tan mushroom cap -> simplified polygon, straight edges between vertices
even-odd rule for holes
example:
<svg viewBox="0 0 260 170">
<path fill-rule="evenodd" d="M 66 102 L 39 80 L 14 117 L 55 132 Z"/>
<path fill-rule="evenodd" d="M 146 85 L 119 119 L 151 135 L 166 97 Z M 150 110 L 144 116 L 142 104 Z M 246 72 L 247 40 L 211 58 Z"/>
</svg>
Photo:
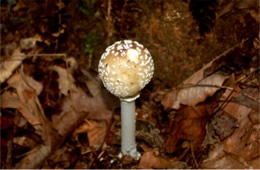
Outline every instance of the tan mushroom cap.
<svg viewBox="0 0 260 170">
<path fill-rule="evenodd" d="M 108 47 L 102 56 L 100 60 L 98 69 L 100 77 L 105 87 L 113 94 L 118 97 L 122 100 L 130 100 L 139 96 L 139 92 L 145 87 L 145 85 L 149 83 L 153 75 L 154 71 L 154 65 L 153 60 L 149 51 L 136 41 L 128 40 L 118 41 L 112 45 Z"/>
</svg>

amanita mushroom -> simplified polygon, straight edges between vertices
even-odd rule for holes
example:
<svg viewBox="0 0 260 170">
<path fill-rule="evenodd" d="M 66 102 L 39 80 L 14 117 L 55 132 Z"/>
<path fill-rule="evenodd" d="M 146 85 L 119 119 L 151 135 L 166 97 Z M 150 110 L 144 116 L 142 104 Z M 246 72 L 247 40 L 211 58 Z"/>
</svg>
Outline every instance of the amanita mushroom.
<svg viewBox="0 0 260 170">
<path fill-rule="evenodd" d="M 135 100 L 140 96 L 140 92 L 150 81 L 153 75 L 154 71 L 154 65 L 153 60 L 149 51 L 142 45 L 136 41 L 128 40 L 118 41 L 113 44 L 107 48 L 101 57 L 98 68 L 99 75 L 104 85 L 107 89 L 109 91 L 120 99 L 121 107 L 121 153 L 124 155 L 129 155 L 135 159 L 139 159 L 140 155 L 136 149 L 135 130 L 136 115 L 135 108 Z"/>
</svg>

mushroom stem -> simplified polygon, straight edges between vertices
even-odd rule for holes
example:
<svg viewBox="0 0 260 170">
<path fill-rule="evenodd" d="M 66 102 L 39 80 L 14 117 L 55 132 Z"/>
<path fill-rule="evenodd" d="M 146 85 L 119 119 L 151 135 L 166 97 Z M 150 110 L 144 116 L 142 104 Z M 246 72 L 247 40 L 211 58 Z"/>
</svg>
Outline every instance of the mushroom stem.
<svg viewBox="0 0 260 170">
<path fill-rule="evenodd" d="M 140 157 L 140 153 L 137 152 L 136 145 L 135 133 L 136 129 L 135 123 L 136 123 L 135 103 L 135 100 L 131 101 L 126 101 L 122 100 L 120 101 L 121 105 L 121 151 L 123 155 L 129 155 L 134 158 L 137 159 L 141 158 Z"/>
</svg>

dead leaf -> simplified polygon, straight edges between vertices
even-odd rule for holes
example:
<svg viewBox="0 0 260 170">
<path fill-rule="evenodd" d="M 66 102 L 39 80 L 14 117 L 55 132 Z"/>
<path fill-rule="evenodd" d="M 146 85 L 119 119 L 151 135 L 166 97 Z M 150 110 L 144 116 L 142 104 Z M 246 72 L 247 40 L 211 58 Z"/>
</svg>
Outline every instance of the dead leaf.
<svg viewBox="0 0 260 170">
<path fill-rule="evenodd" d="M 231 102 L 230 102 L 225 106 L 224 111 L 228 114 L 236 119 L 237 119 L 238 122 L 242 121 L 243 119 L 247 117 L 252 109 L 243 105 L 237 103 Z M 230 94 L 231 93 L 232 93 L 230 97 L 236 97 L 241 94 L 238 94 L 240 93 L 230 91 L 226 91 L 222 96 L 221 98 L 224 102 Z"/>
<path fill-rule="evenodd" d="M 51 146 L 49 145 L 40 145 L 38 146 L 33 148 L 31 151 L 27 152 L 25 158 L 24 158 L 19 162 L 15 165 L 15 168 L 22 169 L 27 169 L 39 167 L 49 154 L 50 154 L 51 150 Z"/>
<path fill-rule="evenodd" d="M 210 103 L 201 104 L 197 106 L 193 107 L 185 107 L 179 110 L 176 114 L 176 115 L 175 119 L 171 122 L 169 123 L 173 126 L 170 126 L 168 130 L 169 136 L 166 138 L 165 143 L 165 148 L 166 152 L 171 153 L 177 151 L 178 147 L 181 143 L 183 140 L 187 140 L 193 143 L 194 149 L 198 150 L 202 143 L 205 137 L 206 133 L 206 124 L 209 117 L 213 112 L 214 108 L 216 107 L 216 103 L 214 102 L 208 102 Z"/>
<path fill-rule="evenodd" d="M 233 134 L 233 135 L 226 139 L 224 143 L 225 146 L 224 151 L 232 154 L 242 158 L 247 161 L 248 161 L 260 156 L 259 149 L 260 148 L 259 141 L 260 136 L 259 133 L 260 126 L 258 125 L 253 126 L 248 117 L 245 117 L 241 122 L 239 127 Z"/>
<path fill-rule="evenodd" d="M 89 145 L 90 146 L 95 147 L 93 148 L 98 148 L 103 144 L 107 129 L 106 122 L 102 121 L 104 122 L 99 121 L 99 122 L 92 120 L 85 120 L 85 122 L 78 127 L 74 132 L 74 136 L 77 136 L 79 134 L 86 133 L 88 137 Z"/>
<path fill-rule="evenodd" d="M 210 151 L 208 157 L 204 160 L 202 162 L 200 166 L 201 168 L 208 169 L 239 169 L 250 168 L 241 163 L 237 157 L 232 157 L 232 155 L 226 154 L 224 151 L 224 145 L 220 143 L 221 144 L 216 144 L 213 149 L 213 150 Z"/>
<path fill-rule="evenodd" d="M 18 73 L 14 75 L 8 80 L 8 82 L 9 86 L 14 88 L 16 91 L 16 93 L 12 93 L 7 91 L 2 95 L 3 99 L 3 106 L 1 107 L 8 108 L 14 108 L 18 110 L 22 115 L 34 128 L 36 133 L 41 136 L 45 144 L 51 144 L 50 137 L 51 139 L 52 133 L 52 129 L 42 110 L 38 97 L 42 90 L 42 84 L 36 81 L 32 78 L 26 75 L 22 75 Z"/>
<path fill-rule="evenodd" d="M 252 110 L 249 114 L 249 118 L 252 123 L 255 124 L 260 124 L 260 113 L 258 111 Z"/>
<path fill-rule="evenodd" d="M 237 120 L 228 114 L 222 111 L 220 111 L 217 113 L 212 117 L 207 125 L 207 133 L 206 138 L 203 143 L 205 149 L 207 145 L 209 145 L 225 139 L 231 135 L 232 135 L 235 130 L 237 127 Z"/>
<path fill-rule="evenodd" d="M 53 115 L 52 119 L 53 125 L 59 132 L 61 136 L 63 136 L 71 130 L 67 128 L 69 128 L 73 127 L 72 123 L 73 124 L 77 125 L 76 121 L 81 121 L 81 122 L 87 117 L 88 119 L 97 120 L 104 120 L 110 122 L 112 116 L 112 112 L 111 111 L 106 109 L 106 106 L 101 102 L 100 101 L 102 100 L 102 96 L 98 96 L 94 98 L 89 97 L 82 89 L 77 88 L 71 92 L 64 100 L 62 106 L 62 112 L 58 115 Z"/>
<path fill-rule="evenodd" d="M 181 104 L 184 105 L 190 106 L 194 106 L 201 102 L 202 102 L 208 97 L 212 96 L 216 91 L 220 89 L 219 86 L 221 86 L 223 83 L 228 77 L 223 75 L 219 73 L 216 73 L 208 77 L 189 87 L 185 87 L 181 89 L 176 91 L 176 89 L 168 93 L 165 98 L 162 102 L 162 105 L 166 108 L 168 108 L 179 109 Z"/>
<path fill-rule="evenodd" d="M 140 119 L 136 120 L 136 139 L 140 141 L 144 141 L 149 144 L 149 146 L 153 147 L 154 148 L 162 148 L 164 142 L 163 141 L 162 137 L 160 135 L 160 130 L 156 128 L 155 124 L 149 121 L 139 120 Z"/>
<path fill-rule="evenodd" d="M 82 116 L 86 116 L 90 110 L 90 99 L 81 89 L 77 89 L 77 90 L 72 91 L 68 97 L 67 95 L 63 101 L 62 108 L 61 107 L 62 111 L 59 115 L 53 115 L 52 118 L 53 127 L 58 131 L 60 135 L 65 136 L 67 132 L 73 130 L 71 129 L 67 129 L 73 127 L 73 124 L 77 123 L 78 119 Z"/>
<path fill-rule="evenodd" d="M 50 68 L 50 69 L 56 71 L 58 73 L 59 77 L 58 79 L 59 87 L 60 90 L 63 95 L 67 96 L 69 91 L 76 89 L 75 85 L 75 81 L 73 77 L 70 72 L 66 69 L 58 66 L 53 66 L 51 67 Z"/>
<path fill-rule="evenodd" d="M 19 137 L 14 137 L 13 139 L 13 143 L 24 147 L 32 148 L 38 145 L 38 143 L 37 143 L 33 140 L 30 138 L 23 136 Z"/>
<path fill-rule="evenodd" d="M 36 42 L 38 41 L 42 41 L 40 36 L 36 34 L 34 37 L 25 38 L 20 40 L 20 46 L 22 50 L 28 50 L 34 48 L 36 46 Z"/>
<path fill-rule="evenodd" d="M 16 48 L 13 52 L 11 57 L 8 60 L 4 61 L 3 66 L 1 62 L 0 69 L 0 83 L 4 82 L 4 81 L 10 77 L 15 69 L 22 63 L 23 59 L 25 59 L 25 57 L 24 53 L 21 53 L 21 49 L 20 48 Z"/>
<path fill-rule="evenodd" d="M 17 97 L 14 93 L 10 93 L 11 97 L 14 99 L 15 103 L 12 103 L 12 101 L 8 101 L 8 98 L 5 99 L 7 105 L 12 105 L 14 106 L 18 104 L 20 99 L 20 104 L 23 105 L 24 109 L 28 109 L 28 113 L 22 115 L 32 124 L 40 123 L 39 122 L 37 116 L 35 115 L 37 111 L 37 107 L 36 106 L 34 97 L 35 97 L 40 94 L 40 93 L 42 90 L 42 84 L 41 84 L 30 77 L 26 76 L 27 75 L 22 76 L 22 75 L 18 73 L 14 75 L 8 80 L 8 82 L 9 86 L 15 88 L 17 92 Z"/>
<path fill-rule="evenodd" d="M 41 93 L 43 86 L 42 88 L 42 84 L 33 79 L 33 78 L 26 75 L 22 75 L 18 73 L 16 74 L 15 74 L 8 80 L 8 84 L 12 87 L 16 89 L 19 96 L 22 101 L 24 96 L 26 99 L 26 95 L 23 94 L 24 90 L 28 91 L 32 91 L 35 92 L 35 95 L 39 95 Z M 25 99 L 24 101 L 26 101 Z"/>
<path fill-rule="evenodd" d="M 8 84 L 12 87 L 16 89 L 17 93 L 17 94 L 6 91 L 1 97 L 2 99 L 2 108 L 14 108 L 18 110 L 29 123 L 33 126 L 34 126 L 35 130 L 42 136 L 43 130 L 41 125 L 42 121 L 38 114 L 40 113 L 36 104 L 35 97 L 40 93 L 42 89 L 42 85 L 31 78 L 32 77 L 25 76 L 23 80 L 22 76 L 19 74 L 15 74 L 8 80 Z"/>
<path fill-rule="evenodd" d="M 15 6 L 14 6 L 12 10 L 14 11 L 18 11 L 18 10 L 26 7 L 26 6 L 23 1 L 18 1 Z"/>
<path fill-rule="evenodd" d="M 5 44 L 4 52 L 5 56 L 11 56 L 11 55 L 16 48 L 17 48 L 17 44 L 14 42 L 10 43 L 6 45 Z M 2 57 L 1 61 L 3 59 Z"/>
<path fill-rule="evenodd" d="M 45 169 L 53 169 L 54 166 L 55 168 L 56 169 L 60 169 L 58 168 L 62 167 L 66 169 L 66 168 L 70 168 L 72 165 L 77 159 L 79 155 L 74 155 L 77 153 L 73 153 L 73 150 L 67 145 L 65 145 L 60 148 L 48 158 L 48 161 L 45 161 L 45 163 L 42 168 Z"/>
<path fill-rule="evenodd" d="M 260 157 L 259 157 L 255 159 L 251 161 L 251 162 L 253 169 L 260 169 Z"/>
<path fill-rule="evenodd" d="M 171 166 L 172 162 L 170 160 L 159 155 L 159 153 L 156 154 L 155 152 L 157 152 L 154 150 L 151 150 L 147 151 L 143 154 L 139 163 L 138 169 L 139 168 L 147 169 L 150 168 L 169 168 Z"/>
</svg>

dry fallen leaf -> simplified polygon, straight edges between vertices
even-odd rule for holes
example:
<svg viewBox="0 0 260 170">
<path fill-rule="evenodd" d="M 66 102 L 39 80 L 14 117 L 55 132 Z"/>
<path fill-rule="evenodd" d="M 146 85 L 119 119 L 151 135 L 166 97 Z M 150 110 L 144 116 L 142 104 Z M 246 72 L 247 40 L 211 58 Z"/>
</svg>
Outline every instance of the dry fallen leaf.
<svg viewBox="0 0 260 170">
<path fill-rule="evenodd" d="M 190 87 L 185 87 L 179 90 L 175 89 L 168 93 L 162 102 L 162 105 L 166 108 L 168 108 L 179 109 L 181 104 L 184 105 L 190 106 L 194 106 L 199 103 L 202 102 L 208 97 L 212 96 L 220 87 L 223 83 L 228 77 L 223 75 L 219 73 L 216 73 L 190 86 L 188 84 L 184 84 L 183 86 L 187 86 L 188 85 Z"/>
<path fill-rule="evenodd" d="M 75 81 L 73 77 L 69 71 L 69 70 L 66 69 L 58 66 L 53 66 L 49 68 L 57 72 L 59 76 L 58 80 L 60 92 L 66 96 L 68 95 L 68 92 L 76 88 L 74 83 Z"/>
<path fill-rule="evenodd" d="M 152 150 L 147 150 L 149 151 L 144 152 L 144 154 L 143 154 L 139 163 L 138 169 L 139 168 L 147 169 L 150 168 L 170 168 L 170 167 L 172 164 L 171 160 L 170 160 L 159 155 L 159 152 L 157 155 L 156 151 Z"/>
<path fill-rule="evenodd" d="M 201 167 L 204 168 L 259 168 L 259 162 L 260 152 L 260 145 L 259 141 L 260 137 L 259 132 L 260 127 L 258 123 L 259 123 L 254 112 L 251 113 L 252 109 L 241 104 L 235 103 L 231 101 L 227 103 L 223 109 L 225 113 L 237 120 L 237 127 L 233 133 L 222 142 L 215 144 L 215 148 L 209 152 L 208 158 L 202 161 Z M 231 98 L 241 95 L 236 92 L 226 91 L 222 96 L 222 100 L 227 100 L 227 97 Z M 248 94 L 253 96 L 258 94 Z"/>
<path fill-rule="evenodd" d="M 37 34 L 33 37 L 25 38 L 20 40 L 20 46 L 22 50 L 28 50 L 34 48 L 36 46 L 36 42 L 38 41 L 42 41 L 40 35 Z"/>
<path fill-rule="evenodd" d="M 42 90 L 42 86 L 41 84 L 30 77 L 26 76 L 27 75 L 21 76 L 23 75 L 16 73 L 18 74 L 13 75 L 8 81 L 9 86 L 10 86 L 16 89 L 17 94 L 15 93 L 9 92 L 7 91 L 1 96 L 2 100 L 2 108 L 13 108 L 17 109 L 30 124 L 35 128 L 36 132 L 44 138 L 44 134 L 42 125 L 43 121 L 41 116 L 39 116 L 39 110 L 36 101 L 37 94 L 38 96 Z"/>
<path fill-rule="evenodd" d="M 224 146 L 221 142 L 220 144 L 215 144 L 214 147 L 209 153 L 208 157 L 204 160 L 202 162 L 200 166 L 200 168 L 209 169 L 239 169 L 250 168 L 246 166 L 241 162 L 240 162 L 238 158 L 231 155 L 225 153 L 224 150 Z"/>
<path fill-rule="evenodd" d="M 39 144 L 37 143 L 32 139 L 24 136 L 20 136 L 22 137 L 14 137 L 13 139 L 13 143 L 24 147 L 32 148 L 37 146 Z"/>
<path fill-rule="evenodd" d="M 75 90 L 71 91 L 70 95 L 66 96 L 64 100 L 63 101 L 62 108 L 62 112 L 58 115 L 54 115 L 52 116 L 52 120 L 54 128 L 58 130 L 61 136 L 62 135 L 63 136 L 71 130 L 67 128 L 72 128 L 72 124 L 78 124 L 75 122 L 85 120 L 83 119 L 87 117 L 88 119 L 97 120 L 104 120 L 108 122 L 110 122 L 112 116 L 112 112 L 106 108 L 106 107 L 102 101 L 102 96 L 97 96 L 93 98 L 89 97 L 82 89 L 76 88 Z"/>
<path fill-rule="evenodd" d="M 48 156 L 51 152 L 51 146 L 49 145 L 38 145 L 38 146 L 33 148 L 33 149 L 26 153 L 24 158 L 19 162 L 15 165 L 15 168 L 20 169 L 30 169 L 35 168 L 40 166 L 45 159 L 46 161 L 46 156 Z"/>
<path fill-rule="evenodd" d="M 260 169 L 260 157 L 256 158 L 255 159 L 251 161 L 252 167 L 254 169 Z"/>
<path fill-rule="evenodd" d="M 98 148 L 103 144 L 107 129 L 106 122 L 102 121 L 86 120 L 85 121 L 85 122 L 78 127 L 74 132 L 74 136 L 76 136 L 79 134 L 86 133 L 88 137 L 88 142 L 90 147 L 91 146 L 97 148 Z"/>
<path fill-rule="evenodd" d="M 259 141 L 260 136 L 259 133 L 259 128 L 256 127 L 258 126 L 253 126 L 248 117 L 247 117 L 242 120 L 238 129 L 234 132 L 232 136 L 231 136 L 224 141 L 225 148 L 224 149 L 225 152 L 235 155 L 243 159 L 244 160 L 248 161 L 260 156 L 259 150 L 260 146 Z"/>
<path fill-rule="evenodd" d="M 252 109 L 243 105 L 237 103 L 231 102 L 230 102 L 225 106 L 224 111 L 228 113 L 228 114 L 236 119 L 237 119 L 238 122 L 242 121 L 243 119 L 247 117 Z M 226 100 L 228 96 L 229 96 L 231 92 L 232 93 L 230 97 L 235 97 L 239 95 L 238 93 L 229 91 L 227 91 L 221 96 L 222 100 Z"/>
<path fill-rule="evenodd" d="M 75 161 L 80 155 L 74 155 L 77 153 L 74 153 L 72 149 L 68 146 L 70 145 L 64 145 L 60 148 L 48 158 L 48 161 L 45 161 L 45 162 L 42 168 L 45 169 L 60 169 L 58 168 L 63 167 L 65 169 L 70 168 Z"/>
<path fill-rule="evenodd" d="M 169 136 L 166 138 L 165 143 L 165 148 L 166 152 L 171 153 L 177 151 L 178 147 L 181 143 L 183 140 L 187 140 L 193 143 L 195 149 L 199 150 L 199 148 L 203 141 L 206 134 L 206 129 L 205 131 L 207 121 L 216 106 L 216 102 L 208 102 L 210 103 L 201 104 L 197 106 L 191 107 L 185 107 L 179 110 L 176 115 L 175 119 L 171 122 L 172 126 L 168 129 Z"/>
<path fill-rule="evenodd" d="M 20 48 L 16 48 L 13 52 L 11 57 L 7 60 L 2 63 L 0 63 L 0 83 L 2 83 L 11 76 L 14 70 L 22 63 L 23 59 L 25 59 L 25 57 L 24 53 L 21 53 L 21 49 Z"/>
<path fill-rule="evenodd" d="M 231 102 L 230 102 L 224 108 L 225 112 L 226 112 L 237 120 L 239 124 L 237 125 L 239 126 L 231 136 L 224 141 L 225 147 L 225 152 L 230 153 L 239 157 L 243 158 L 243 159 L 248 161 L 260 156 L 259 150 L 260 146 L 259 141 L 259 135 L 257 135 L 258 130 L 259 132 L 258 124 L 254 125 L 254 120 L 253 123 L 250 119 L 250 113 L 252 109 L 243 105 Z M 224 99 L 228 96 L 230 92 L 225 92 L 222 97 Z M 231 97 L 237 96 L 240 95 L 236 93 L 232 93 Z"/>
</svg>

